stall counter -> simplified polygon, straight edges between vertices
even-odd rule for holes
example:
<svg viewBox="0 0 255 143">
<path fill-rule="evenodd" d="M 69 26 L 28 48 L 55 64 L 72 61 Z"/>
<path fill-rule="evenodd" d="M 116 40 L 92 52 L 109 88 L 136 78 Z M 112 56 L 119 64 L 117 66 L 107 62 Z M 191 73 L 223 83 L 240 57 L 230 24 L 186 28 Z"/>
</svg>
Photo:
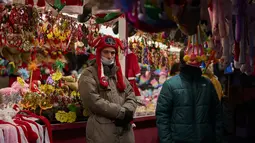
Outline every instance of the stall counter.
<svg viewBox="0 0 255 143">
<path fill-rule="evenodd" d="M 53 136 L 53 142 L 56 143 L 86 143 L 85 137 L 86 127 L 86 121 L 82 122 L 71 123 L 59 124 L 52 124 Z M 158 142 L 158 138 L 156 124 L 156 120 L 155 116 L 148 116 L 144 117 L 141 117 L 135 118 L 134 123 L 137 125 L 134 129 L 135 139 L 135 143 L 156 143 Z"/>
</svg>

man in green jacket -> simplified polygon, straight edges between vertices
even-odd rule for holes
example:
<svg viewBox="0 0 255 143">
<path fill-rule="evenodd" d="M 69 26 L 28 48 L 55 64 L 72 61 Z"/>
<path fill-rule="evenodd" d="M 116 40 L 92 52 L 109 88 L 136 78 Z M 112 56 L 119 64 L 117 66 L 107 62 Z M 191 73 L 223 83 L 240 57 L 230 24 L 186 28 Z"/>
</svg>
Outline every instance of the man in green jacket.
<svg viewBox="0 0 255 143">
<path fill-rule="evenodd" d="M 218 143 L 222 142 L 222 125 L 222 108 L 215 89 L 212 83 L 206 78 L 201 76 L 202 74 L 201 69 L 197 66 L 192 65 L 188 65 L 183 61 L 184 53 L 183 49 L 180 53 L 181 69 L 179 74 L 166 81 L 163 85 L 162 89 L 157 102 L 156 115 L 158 132 L 160 143 Z"/>
</svg>

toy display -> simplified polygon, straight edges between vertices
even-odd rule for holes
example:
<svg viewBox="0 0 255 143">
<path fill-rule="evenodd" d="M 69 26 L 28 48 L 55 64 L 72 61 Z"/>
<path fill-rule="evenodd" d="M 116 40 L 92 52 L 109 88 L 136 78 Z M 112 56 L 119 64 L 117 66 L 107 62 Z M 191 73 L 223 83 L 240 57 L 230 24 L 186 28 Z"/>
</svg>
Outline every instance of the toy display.
<svg viewBox="0 0 255 143">
<path fill-rule="evenodd" d="M 171 65 L 178 61 L 177 59 L 178 53 L 170 52 L 168 48 L 166 49 L 160 48 L 159 45 L 149 44 L 148 39 L 141 37 L 141 40 L 135 40 L 129 42 L 129 53 L 127 56 L 128 59 L 131 54 L 135 54 L 133 55 L 137 56 L 130 61 L 137 59 L 140 68 L 139 71 L 133 63 L 132 68 L 128 68 L 127 71 L 131 74 L 127 74 L 128 79 L 135 79 L 137 89 L 133 87 L 136 94 L 138 99 L 143 105 L 138 107 L 135 115 L 136 117 L 153 116 L 155 115 L 156 103 L 163 84 L 170 76 L 170 71 Z M 134 80 L 130 80 L 132 84 Z"/>
<path fill-rule="evenodd" d="M 0 133 L 0 140 L 10 138 L 1 134 L 7 131 L 11 132 L 15 138 L 11 142 L 41 142 L 40 139 L 45 138 L 45 142 L 52 143 L 51 124 L 72 125 L 80 121 L 86 121 L 88 117 L 88 111 L 82 104 L 77 83 L 80 75 L 84 68 L 88 67 L 95 58 L 100 58 L 94 47 L 98 40 L 104 34 L 100 33 L 103 24 L 106 28 L 112 28 L 112 33 L 121 35 L 123 39 L 117 43 L 124 46 L 117 52 L 122 53 L 120 60 L 125 58 L 125 62 L 117 63 L 119 67 L 125 66 L 125 75 L 132 86 L 137 98 L 138 107 L 135 113 L 135 118 L 150 116 L 155 116 L 158 95 L 159 96 L 164 82 L 174 76 L 170 72 L 173 65 L 179 62 L 179 51 L 185 47 L 184 61 L 189 65 L 202 68 L 203 76 L 211 80 L 216 90 L 220 101 L 224 95 L 221 83 L 213 73 L 213 66 L 217 63 L 226 74 L 233 74 L 237 68 L 246 75 L 254 75 L 254 28 L 253 3 L 240 0 L 211 0 L 207 1 L 197 0 L 154 1 L 148 0 L 103 0 L 5 0 L 0 2 L 0 122 L 1 126 Z M 38 133 L 29 129 L 23 130 L 24 134 L 19 134 L 15 127 L 27 124 L 38 128 Z M 124 86 L 120 88 L 120 92 L 124 90 Z"/>
<path fill-rule="evenodd" d="M 59 122 L 64 123 L 66 122 L 71 123 L 77 121 L 86 119 L 86 111 L 84 110 L 79 96 L 77 84 L 78 76 L 77 69 L 68 69 L 68 63 L 70 59 L 64 55 L 71 52 L 78 54 L 86 54 L 89 46 L 88 39 L 93 40 L 95 32 L 91 27 L 85 26 L 85 24 L 79 24 L 71 18 L 60 14 L 56 16 L 52 11 L 40 11 L 35 7 L 18 3 L 10 3 L 5 5 L 0 6 L 1 15 L 0 16 L 0 46 L 1 56 L 0 60 L 1 64 L 1 76 L 8 76 L 8 85 L 11 87 L 5 87 L 1 88 L 1 96 L 0 101 L 4 103 L 19 100 L 19 102 L 15 102 L 23 110 L 28 110 L 33 112 L 40 116 L 44 116 L 48 118 L 52 124 Z"/>
<path fill-rule="evenodd" d="M 10 86 L 0 88 L 1 97 L 17 98 L 20 108 L 45 116 L 53 123 L 69 123 L 85 119 L 87 112 L 82 106 L 77 88 L 77 81 L 82 70 L 88 66 L 90 60 L 96 58 L 96 52 L 93 47 L 96 38 L 101 36 L 100 26 L 113 27 L 113 33 L 119 34 L 118 17 L 126 18 L 128 29 L 127 34 L 130 39 L 128 45 L 130 51 L 122 51 L 126 57 L 126 76 L 130 82 L 138 98 L 144 106 L 138 107 L 136 116 L 153 115 L 156 107 L 156 102 L 163 84 L 170 76 L 171 65 L 179 61 L 178 52 L 171 51 L 172 46 L 177 49 L 186 48 L 184 60 L 189 65 L 198 67 L 204 64 L 204 71 L 207 71 L 211 64 L 220 63 L 224 70 L 232 64 L 242 72 L 248 75 L 254 74 L 254 33 L 249 29 L 254 29 L 254 18 L 251 14 L 252 4 L 239 0 L 231 1 L 216 0 L 206 1 L 193 0 L 167 1 L 133 0 L 129 1 L 123 0 L 117 1 L 85 0 L 45 0 L 31 1 L 20 0 L 16 1 L 7 1 L 0 3 L 0 75 L 7 83 L 1 84 Z M 0 98 L 0 102 L 7 103 L 7 98 Z M 78 14 L 75 18 L 68 16 L 68 14 Z M 210 73 L 206 74 L 210 77 L 214 77 Z M 233 4 L 233 8 L 226 7 Z M 219 88 L 219 95 L 222 89 Z"/>
</svg>

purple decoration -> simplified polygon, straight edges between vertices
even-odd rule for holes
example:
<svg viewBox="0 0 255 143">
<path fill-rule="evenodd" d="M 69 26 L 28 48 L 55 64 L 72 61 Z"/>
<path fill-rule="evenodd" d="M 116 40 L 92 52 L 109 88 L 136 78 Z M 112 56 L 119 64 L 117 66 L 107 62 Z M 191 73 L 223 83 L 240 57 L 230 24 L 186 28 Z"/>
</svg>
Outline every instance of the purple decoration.
<svg viewBox="0 0 255 143">
<path fill-rule="evenodd" d="M 54 79 L 53 81 L 52 76 L 49 76 L 46 81 L 47 84 L 53 85 L 54 83 Z"/>
</svg>

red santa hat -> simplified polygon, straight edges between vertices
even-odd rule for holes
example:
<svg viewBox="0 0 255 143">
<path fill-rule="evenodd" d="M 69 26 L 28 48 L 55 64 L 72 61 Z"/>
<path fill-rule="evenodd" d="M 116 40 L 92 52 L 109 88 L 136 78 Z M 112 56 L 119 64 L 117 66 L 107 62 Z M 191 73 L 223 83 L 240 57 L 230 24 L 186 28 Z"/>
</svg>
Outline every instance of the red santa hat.
<svg viewBox="0 0 255 143">
<path fill-rule="evenodd" d="M 101 61 L 101 51 L 106 47 L 110 47 L 114 48 L 116 52 L 115 59 L 116 67 L 117 65 L 118 69 L 116 73 L 117 79 L 117 86 L 118 90 L 122 92 L 125 90 L 126 86 L 124 82 L 122 73 L 121 66 L 119 60 L 118 54 L 118 50 L 119 46 L 121 48 L 123 47 L 121 41 L 118 39 L 108 35 L 97 38 L 93 43 L 94 43 L 93 45 L 96 49 L 96 62 L 98 66 L 98 78 L 101 86 L 106 87 L 107 87 L 109 83 L 108 83 L 106 78 L 104 74 L 104 70 L 103 65 Z"/>
</svg>

